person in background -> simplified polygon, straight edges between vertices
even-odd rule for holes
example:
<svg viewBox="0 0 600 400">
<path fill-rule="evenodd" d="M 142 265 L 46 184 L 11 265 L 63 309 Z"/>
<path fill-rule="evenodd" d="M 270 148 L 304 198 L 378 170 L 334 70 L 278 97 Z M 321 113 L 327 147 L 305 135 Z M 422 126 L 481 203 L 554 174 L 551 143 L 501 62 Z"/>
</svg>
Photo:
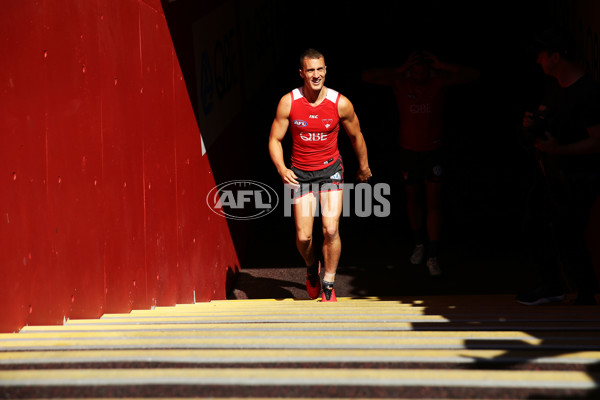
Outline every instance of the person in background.
<svg viewBox="0 0 600 400">
<path fill-rule="evenodd" d="M 443 62 L 430 52 L 424 51 L 414 51 L 399 68 L 372 68 L 363 72 L 362 77 L 365 82 L 393 88 L 397 105 L 399 120 L 399 162 L 406 189 L 406 206 L 409 223 L 414 236 L 415 247 L 410 258 L 411 263 L 420 264 L 425 260 L 430 275 L 435 276 L 442 274 L 439 258 L 440 243 L 442 227 L 442 203 L 444 108 L 447 87 L 466 83 L 478 80 L 480 73 L 476 68 Z"/>
<path fill-rule="evenodd" d="M 543 72 L 550 78 L 548 87 L 538 108 L 533 112 L 526 112 L 523 118 L 523 126 L 533 142 L 541 180 L 538 184 L 543 189 L 532 207 L 535 211 L 543 207 L 547 210 L 538 230 L 541 241 L 546 246 L 540 247 L 539 284 L 533 291 L 517 294 L 517 301 L 526 305 L 535 305 L 564 300 L 570 282 L 577 293 L 574 303 L 580 305 L 596 305 L 595 294 L 598 287 L 598 278 L 595 274 L 589 247 L 586 243 L 586 233 L 592 223 L 590 217 L 593 206 L 598 203 L 600 192 L 600 85 L 577 63 L 575 43 L 567 31 L 559 28 L 551 28 L 539 34 L 535 42 L 535 54 Z"/>
</svg>

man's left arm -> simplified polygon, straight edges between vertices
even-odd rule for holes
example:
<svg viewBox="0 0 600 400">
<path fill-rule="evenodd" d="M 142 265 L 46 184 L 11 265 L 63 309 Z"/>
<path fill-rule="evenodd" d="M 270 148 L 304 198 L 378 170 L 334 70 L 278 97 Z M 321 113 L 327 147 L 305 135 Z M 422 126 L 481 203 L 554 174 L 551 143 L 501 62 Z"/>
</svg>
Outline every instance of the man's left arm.
<svg viewBox="0 0 600 400">
<path fill-rule="evenodd" d="M 588 137 L 579 141 L 564 145 L 560 145 L 554 137 L 547 133 L 547 140 L 538 140 L 535 145 L 540 150 L 544 152 L 557 154 L 570 155 L 600 153 L 600 125 L 595 125 L 587 128 Z"/>
<path fill-rule="evenodd" d="M 440 77 L 446 85 L 454 85 L 465 84 L 479 79 L 480 75 L 479 69 L 470 66 L 458 64 L 449 63 L 441 61 L 437 58 L 437 56 L 429 52 L 424 51 L 426 58 L 431 61 L 432 68 L 440 72 Z"/>
<path fill-rule="evenodd" d="M 341 95 L 338 105 L 339 114 L 342 125 L 349 137 L 359 164 L 359 170 L 357 173 L 357 179 L 362 182 L 367 181 L 372 175 L 369 165 L 368 159 L 367 146 L 360 128 L 359 121 L 352 104 L 345 96 Z"/>
</svg>

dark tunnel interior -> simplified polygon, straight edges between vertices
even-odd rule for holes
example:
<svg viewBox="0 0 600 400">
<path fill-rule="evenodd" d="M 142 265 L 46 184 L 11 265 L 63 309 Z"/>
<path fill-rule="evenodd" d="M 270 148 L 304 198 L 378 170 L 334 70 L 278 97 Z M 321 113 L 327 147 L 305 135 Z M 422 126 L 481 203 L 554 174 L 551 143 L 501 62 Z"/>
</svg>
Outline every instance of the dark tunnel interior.
<svg viewBox="0 0 600 400">
<path fill-rule="evenodd" d="M 529 48 L 536 32 L 561 20 L 560 2 L 536 1 L 485 2 L 468 0 L 443 1 L 429 0 L 416 2 L 396 1 L 374 1 L 354 5 L 339 1 L 308 3 L 264 1 L 248 12 L 244 11 L 243 2 L 235 2 L 241 39 L 249 28 L 259 37 L 256 48 L 238 50 L 239 62 L 242 67 L 250 61 L 247 53 L 265 51 L 273 53 L 272 62 L 254 66 L 244 79 L 260 82 L 258 89 L 244 95 L 244 103 L 234 128 L 222 134 L 206 147 L 217 182 L 239 179 L 253 179 L 278 188 L 282 185 L 267 152 L 267 140 L 277 104 L 283 94 L 303 84 L 298 75 L 298 57 L 305 48 L 312 47 L 324 52 L 327 65 L 327 85 L 348 97 L 354 104 L 368 148 L 374 182 L 384 182 L 390 185 L 391 214 L 386 218 L 342 218 L 340 230 L 344 243 L 340 266 L 362 260 L 393 263 L 402 256 L 397 253 L 411 241 L 403 203 L 404 192 L 397 166 L 396 137 L 397 117 L 393 95 L 390 89 L 369 85 L 361 80 L 361 74 L 366 68 L 399 66 L 414 49 L 432 51 L 440 60 L 477 67 L 481 73 L 478 81 L 450 89 L 447 100 L 444 141 L 447 151 L 444 186 L 443 243 L 446 253 L 461 252 L 454 260 L 464 259 L 489 285 L 479 289 L 493 291 L 495 285 L 515 284 L 511 288 L 499 287 L 498 291 L 517 291 L 519 283 L 510 277 L 528 262 L 527 238 L 522 231 L 525 202 L 536 166 L 529 143 L 524 142 L 520 126 L 523 112 L 535 107 L 545 78 Z M 301 261 L 295 249 L 293 221 L 274 212 L 267 217 L 252 221 L 228 221 L 242 266 L 254 268 L 297 265 Z M 194 108 L 200 113 L 196 92 L 199 77 L 195 66 L 193 28 L 201 15 L 219 2 L 163 1 L 169 27 Z M 353 182 L 357 165 L 352 149 L 345 135 L 340 135 L 339 146 L 344 159 L 347 182 Z M 479 263 L 488 270 L 476 271 Z"/>
</svg>

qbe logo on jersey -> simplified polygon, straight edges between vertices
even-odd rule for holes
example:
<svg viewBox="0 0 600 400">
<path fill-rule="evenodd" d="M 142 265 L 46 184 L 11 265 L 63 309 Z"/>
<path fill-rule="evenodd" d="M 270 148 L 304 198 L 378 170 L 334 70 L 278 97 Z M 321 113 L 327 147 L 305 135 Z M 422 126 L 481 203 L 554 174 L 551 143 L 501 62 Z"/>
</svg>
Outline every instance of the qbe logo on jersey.
<svg viewBox="0 0 600 400">
<path fill-rule="evenodd" d="M 238 220 L 248 220 L 255 219 L 266 216 L 273 211 L 277 207 L 279 200 L 276 192 L 269 186 L 260 182 L 249 180 L 234 180 L 219 184 L 209 191 L 206 199 L 208 207 L 215 213 L 223 217 Z"/>
</svg>

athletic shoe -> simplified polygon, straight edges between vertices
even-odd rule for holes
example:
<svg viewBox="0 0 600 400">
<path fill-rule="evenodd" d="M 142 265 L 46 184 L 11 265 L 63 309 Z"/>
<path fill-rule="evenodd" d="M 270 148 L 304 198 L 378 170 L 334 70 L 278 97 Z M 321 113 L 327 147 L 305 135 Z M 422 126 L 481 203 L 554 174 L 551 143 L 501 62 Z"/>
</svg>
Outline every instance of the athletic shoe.
<svg viewBox="0 0 600 400">
<path fill-rule="evenodd" d="M 427 263 L 426 264 L 428 269 L 431 276 L 438 276 L 442 274 L 440 267 L 437 257 L 432 257 L 427 259 Z"/>
<path fill-rule="evenodd" d="M 519 303 L 526 305 L 538 305 L 555 302 L 559 302 L 565 300 L 565 294 L 562 290 L 555 288 L 540 287 L 535 289 L 531 292 L 519 294 L 516 299 Z"/>
<path fill-rule="evenodd" d="M 311 299 L 315 299 L 319 296 L 320 290 L 320 270 L 321 264 L 319 260 L 317 266 L 307 267 L 306 287 L 308 294 Z"/>
<path fill-rule="evenodd" d="M 418 265 L 416 264 L 421 264 L 423 260 L 425 252 L 425 246 L 421 244 L 418 245 L 417 244 L 410 258 L 410 262 L 413 264 Z"/>
<path fill-rule="evenodd" d="M 337 302 L 337 301 L 334 288 L 333 289 L 333 284 L 329 283 L 325 283 L 323 284 L 322 297 L 322 302 Z"/>
</svg>

